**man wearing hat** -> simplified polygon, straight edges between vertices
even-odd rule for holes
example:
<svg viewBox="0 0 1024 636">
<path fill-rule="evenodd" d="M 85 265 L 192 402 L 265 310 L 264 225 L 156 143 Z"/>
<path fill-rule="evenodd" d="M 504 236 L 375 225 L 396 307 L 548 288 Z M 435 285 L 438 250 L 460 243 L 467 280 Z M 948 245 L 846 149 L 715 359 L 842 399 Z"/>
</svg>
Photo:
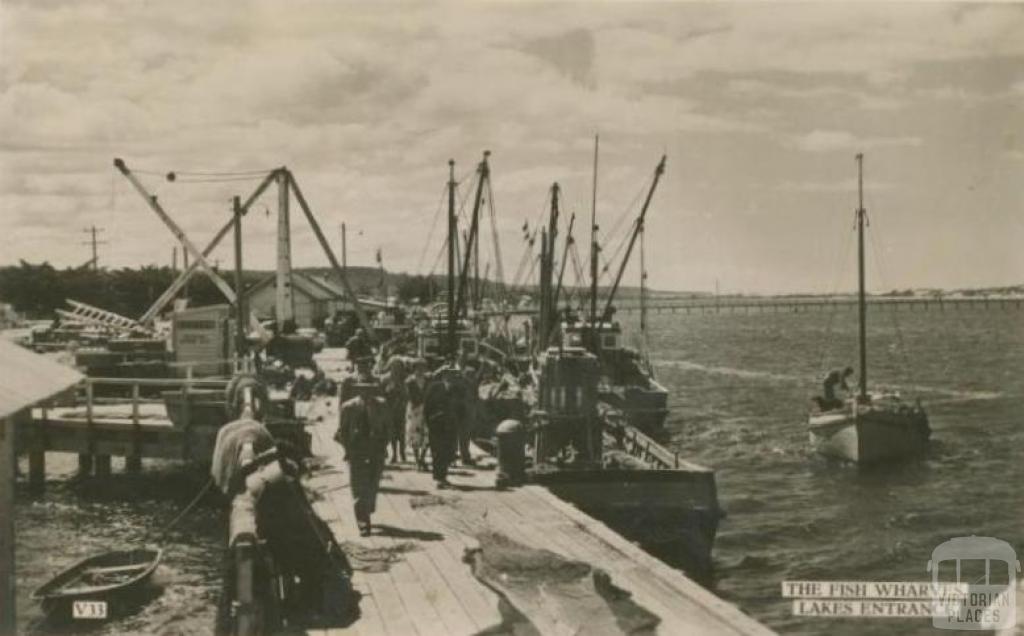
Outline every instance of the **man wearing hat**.
<svg viewBox="0 0 1024 636">
<path fill-rule="evenodd" d="M 373 355 L 373 350 L 365 329 L 359 327 L 354 334 L 345 344 L 347 355 L 349 360 L 357 360 L 361 358 Z"/>
<path fill-rule="evenodd" d="M 376 498 L 385 462 L 390 434 L 388 410 L 380 393 L 380 387 L 370 373 L 371 358 L 365 357 L 357 360 L 357 375 L 344 380 L 340 391 L 342 402 L 339 413 L 339 426 L 334 439 L 343 446 L 349 467 L 350 484 L 356 520 L 362 537 L 371 533 L 371 516 L 375 509 Z"/>
<path fill-rule="evenodd" d="M 442 489 L 450 487 L 447 477 L 449 466 L 455 458 L 459 426 L 465 415 L 465 399 L 464 390 L 461 384 L 461 372 L 452 364 L 438 370 L 435 381 L 428 387 L 424 403 L 424 412 L 427 424 L 429 443 L 432 459 L 432 473 L 438 488 Z"/>
</svg>

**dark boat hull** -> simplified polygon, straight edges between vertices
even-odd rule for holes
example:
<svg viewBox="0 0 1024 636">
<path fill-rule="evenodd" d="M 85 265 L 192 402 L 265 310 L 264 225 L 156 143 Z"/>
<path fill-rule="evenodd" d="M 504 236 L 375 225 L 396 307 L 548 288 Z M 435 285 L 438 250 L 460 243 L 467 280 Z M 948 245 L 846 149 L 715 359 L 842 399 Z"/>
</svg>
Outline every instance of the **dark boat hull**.
<svg viewBox="0 0 1024 636">
<path fill-rule="evenodd" d="M 547 487 L 552 493 L 602 522 L 627 539 L 640 545 L 644 550 L 672 566 L 680 568 L 693 578 L 703 583 L 709 583 L 713 575 L 712 550 L 722 512 L 718 504 L 714 473 L 705 469 L 609 469 L 577 470 L 567 469 L 548 472 L 539 472 L 532 475 L 533 481 Z"/>
<path fill-rule="evenodd" d="M 931 432 L 927 417 L 922 410 L 904 407 L 900 409 L 874 408 L 855 413 L 851 412 L 825 413 L 812 416 L 809 423 L 809 436 L 813 449 L 824 455 L 861 464 L 875 463 L 919 455 L 926 451 Z"/>
</svg>

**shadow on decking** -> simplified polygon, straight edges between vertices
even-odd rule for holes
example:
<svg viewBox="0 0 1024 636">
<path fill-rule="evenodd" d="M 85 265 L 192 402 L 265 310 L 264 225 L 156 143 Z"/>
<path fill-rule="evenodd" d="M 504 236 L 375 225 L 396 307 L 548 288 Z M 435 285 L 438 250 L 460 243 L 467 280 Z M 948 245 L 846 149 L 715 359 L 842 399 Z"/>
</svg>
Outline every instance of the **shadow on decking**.
<svg viewBox="0 0 1024 636">
<path fill-rule="evenodd" d="M 415 530 L 400 528 L 384 524 L 375 524 L 374 526 L 376 533 L 387 537 L 401 539 L 410 539 L 420 541 L 439 541 L 444 539 L 444 535 L 433 531 Z"/>
</svg>

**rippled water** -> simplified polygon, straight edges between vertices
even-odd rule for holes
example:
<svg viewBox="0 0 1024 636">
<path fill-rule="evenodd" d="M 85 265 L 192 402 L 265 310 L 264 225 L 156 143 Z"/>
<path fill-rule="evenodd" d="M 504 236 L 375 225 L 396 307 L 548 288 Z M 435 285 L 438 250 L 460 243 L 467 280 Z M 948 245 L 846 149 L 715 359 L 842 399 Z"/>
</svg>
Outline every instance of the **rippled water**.
<svg viewBox="0 0 1024 636">
<path fill-rule="evenodd" d="M 715 548 L 718 593 L 777 630 L 788 633 L 934 633 L 929 619 L 830 619 L 791 617 L 790 603 L 781 598 L 780 582 L 799 579 L 927 581 L 926 565 L 934 546 L 954 536 L 975 534 L 1004 538 L 1024 556 L 1024 381 L 1024 314 L 1017 309 L 881 312 L 869 316 L 869 384 L 899 389 L 904 397 L 922 397 L 934 431 L 929 454 L 923 459 L 868 469 L 828 461 L 809 452 L 805 423 L 811 396 L 819 391 L 822 374 L 830 368 L 856 365 L 856 312 L 707 315 L 652 315 L 651 347 L 658 377 L 671 391 L 671 444 L 691 458 L 716 468 L 720 497 L 729 515 L 722 523 Z"/>
<path fill-rule="evenodd" d="M 670 389 L 672 445 L 690 458 L 716 468 L 720 497 L 729 515 L 722 523 L 715 548 L 718 592 L 775 629 L 788 633 L 934 633 L 929 620 L 799 618 L 790 616 L 790 604 L 780 596 L 780 581 L 799 579 L 887 580 L 923 581 L 932 548 L 951 537 L 972 534 L 1002 537 L 1024 557 L 1024 382 L 1024 314 L 1014 309 L 882 313 L 871 316 L 869 357 L 872 383 L 922 397 L 931 418 L 933 441 L 928 457 L 893 466 L 865 469 L 827 461 L 809 452 L 805 422 L 811 396 L 819 390 L 821 373 L 834 366 L 856 365 L 855 313 L 652 315 L 651 343 L 659 379 Z M 171 463 L 156 469 L 149 464 L 144 474 L 81 485 L 65 479 L 50 482 L 46 496 L 35 500 L 19 489 L 16 511 L 19 628 L 21 632 L 47 633 L 28 594 L 52 574 L 83 557 L 111 549 L 136 545 L 147 531 L 168 522 L 202 485 L 204 476 Z M 137 615 L 105 626 L 99 634 L 163 633 L 174 634 L 209 633 L 214 625 L 224 514 L 211 497 L 171 535 L 159 574 L 164 593 Z M 60 468 L 59 455 L 49 455 L 50 468 Z M 73 467 L 70 456 L 63 456 L 65 470 Z"/>
<path fill-rule="evenodd" d="M 54 453 L 47 455 L 48 482 L 45 496 L 29 497 L 24 481 L 18 484 L 15 513 L 16 533 L 17 621 L 19 634 L 45 634 L 74 631 L 99 635 L 158 634 L 207 634 L 213 631 L 219 590 L 223 536 L 226 531 L 226 516 L 214 493 L 208 493 L 195 509 L 174 528 L 161 543 L 165 554 L 153 580 L 161 593 L 132 616 L 102 624 L 94 629 L 80 622 L 70 626 L 47 625 L 38 605 L 30 599 L 32 591 L 58 572 L 84 558 L 112 550 L 138 547 L 146 543 L 155 544 L 158 538 L 150 533 L 165 526 L 191 501 L 206 481 L 205 472 L 191 469 L 179 463 L 147 461 L 144 472 L 136 477 L 117 473 L 110 478 L 78 482 L 71 478 L 78 456 Z M 115 473 L 121 463 L 114 459 Z M 21 470 L 28 470 L 23 460 Z"/>
</svg>

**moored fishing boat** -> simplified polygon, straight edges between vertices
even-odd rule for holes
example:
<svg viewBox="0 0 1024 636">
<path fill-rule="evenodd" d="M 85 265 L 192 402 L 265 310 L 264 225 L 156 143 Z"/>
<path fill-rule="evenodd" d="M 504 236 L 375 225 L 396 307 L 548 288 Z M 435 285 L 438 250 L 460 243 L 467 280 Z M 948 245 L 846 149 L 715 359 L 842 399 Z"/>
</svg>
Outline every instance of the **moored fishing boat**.
<svg viewBox="0 0 1024 636">
<path fill-rule="evenodd" d="M 718 502 L 714 470 L 681 459 L 628 423 L 624 413 L 601 403 L 599 392 L 600 363 L 595 355 L 578 347 L 552 347 L 539 357 L 536 398 L 528 417 L 528 442 L 531 452 L 530 478 L 671 565 L 685 570 L 692 578 L 707 582 L 713 573 L 711 555 L 718 524 L 724 514 Z"/>
<path fill-rule="evenodd" d="M 927 415 L 918 400 L 909 405 L 896 393 L 869 393 L 867 375 L 866 305 L 864 240 L 864 228 L 867 214 L 863 204 L 863 155 L 858 153 L 858 207 L 856 213 L 858 240 L 859 385 L 857 394 L 849 399 L 832 402 L 827 397 L 818 400 L 808 419 L 809 436 L 812 447 L 821 454 L 857 463 L 870 463 L 921 454 L 927 446 L 931 432 Z"/>
<path fill-rule="evenodd" d="M 537 318 L 535 355 L 530 370 L 515 386 L 508 379 L 497 384 L 506 390 L 483 389 L 480 396 L 491 412 L 516 412 L 524 428 L 529 458 L 528 477 L 669 564 L 683 569 L 696 580 L 709 581 L 712 571 L 712 549 L 722 511 L 718 501 L 714 470 L 680 459 L 645 433 L 659 431 L 667 413 L 667 391 L 654 381 L 640 352 L 623 347 L 620 325 L 611 321 L 611 305 L 636 240 L 641 236 L 646 212 L 666 162 L 664 156 L 659 164 L 600 320 L 596 320 L 596 284 L 592 286 L 592 320 L 558 322 L 558 297 L 562 284 L 554 263 L 559 187 L 554 184 L 549 228 L 541 231 L 540 282 L 540 308 Z M 509 408 L 508 400 L 519 398 L 520 408 Z M 571 244 L 571 221 L 566 243 Z"/>
</svg>

